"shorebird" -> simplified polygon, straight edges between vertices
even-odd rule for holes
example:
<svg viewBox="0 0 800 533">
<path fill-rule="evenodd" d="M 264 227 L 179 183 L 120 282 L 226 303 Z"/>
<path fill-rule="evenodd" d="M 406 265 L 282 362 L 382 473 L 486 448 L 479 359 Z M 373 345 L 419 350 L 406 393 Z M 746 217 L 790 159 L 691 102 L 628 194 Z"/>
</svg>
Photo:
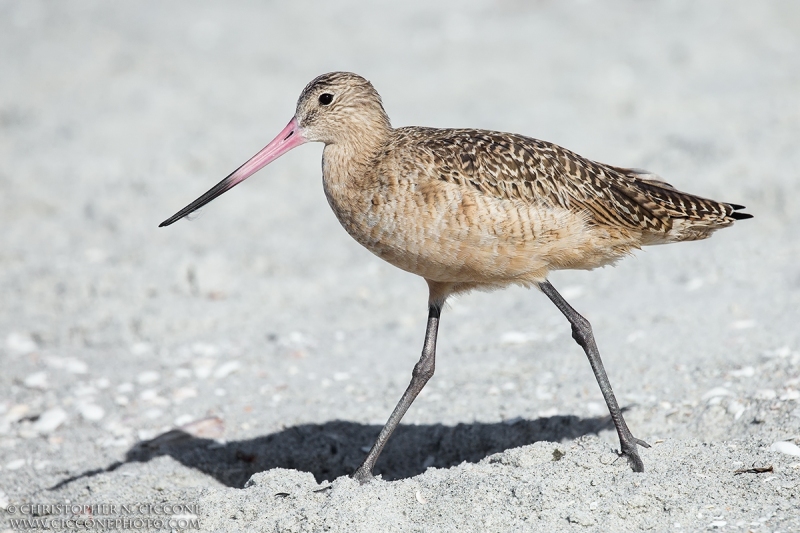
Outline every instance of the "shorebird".
<svg viewBox="0 0 800 533">
<path fill-rule="evenodd" d="M 642 246 L 703 239 L 716 230 L 752 216 L 740 211 L 744 206 L 710 200 L 682 192 L 650 172 L 596 163 L 555 144 L 515 134 L 472 129 L 393 128 L 377 92 L 369 81 L 354 73 L 334 72 L 315 77 L 301 92 L 292 121 L 265 148 L 192 203 L 159 225 L 168 226 L 218 197 L 288 151 L 307 142 L 324 142 L 322 163 L 323 185 L 327 200 L 344 229 L 363 246 L 391 264 L 425 279 L 429 288 L 427 327 L 421 357 L 413 369 L 411 381 L 354 477 L 363 483 L 373 479 L 372 470 L 385 444 L 420 391 L 434 374 L 437 332 L 443 306 L 448 296 L 476 289 L 493 289 L 515 284 L 540 289 L 571 323 L 573 339 L 585 350 L 619 436 L 621 456 L 626 456 L 634 472 L 645 470 L 636 446 L 650 447 L 645 441 L 635 438 L 627 426 L 602 363 L 589 321 L 574 310 L 547 280 L 548 272 L 563 269 L 592 269 L 614 263 Z"/>
</svg>

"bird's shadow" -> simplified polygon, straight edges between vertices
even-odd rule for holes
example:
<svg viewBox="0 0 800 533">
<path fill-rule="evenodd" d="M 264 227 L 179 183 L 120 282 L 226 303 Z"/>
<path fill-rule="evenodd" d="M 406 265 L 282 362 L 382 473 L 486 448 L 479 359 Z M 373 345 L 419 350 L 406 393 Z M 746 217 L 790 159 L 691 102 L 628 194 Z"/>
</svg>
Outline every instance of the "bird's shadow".
<svg viewBox="0 0 800 533">
<path fill-rule="evenodd" d="M 203 472 L 229 487 L 242 488 L 253 474 L 276 468 L 293 469 L 312 473 L 317 482 L 331 481 L 338 477 L 352 474 L 360 464 L 382 427 L 346 421 L 332 421 L 321 424 L 304 424 L 286 428 L 278 432 L 247 440 L 220 442 L 211 439 L 195 437 L 179 429 L 169 431 L 147 441 L 142 441 L 129 448 L 124 462 L 117 462 L 105 468 L 87 471 L 63 480 L 50 489 L 57 489 L 76 480 L 115 470 L 126 463 L 145 462 L 160 456 L 168 455 L 186 466 Z M 387 481 L 407 478 L 423 473 L 428 467 L 449 468 L 465 461 L 475 463 L 489 455 L 540 441 L 560 442 L 614 427 L 609 417 L 583 418 L 575 416 L 554 416 L 532 420 L 520 420 L 495 423 L 464 423 L 454 426 L 434 425 L 402 425 L 398 427 L 377 462 L 374 473 Z"/>
</svg>

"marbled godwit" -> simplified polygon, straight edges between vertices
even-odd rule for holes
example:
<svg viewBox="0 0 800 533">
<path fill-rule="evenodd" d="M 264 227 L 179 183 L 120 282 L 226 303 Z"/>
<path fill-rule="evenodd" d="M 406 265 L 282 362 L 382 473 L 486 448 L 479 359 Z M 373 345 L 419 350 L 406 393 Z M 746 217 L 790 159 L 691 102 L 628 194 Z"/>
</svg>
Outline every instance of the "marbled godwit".
<svg viewBox="0 0 800 533">
<path fill-rule="evenodd" d="M 606 402 L 620 440 L 621 451 L 635 471 L 644 471 L 636 446 L 650 447 L 647 443 L 634 437 L 626 424 L 601 361 L 589 322 L 572 308 L 546 279 L 549 271 L 561 269 L 591 269 L 611 264 L 640 246 L 703 239 L 718 229 L 752 216 L 738 211 L 744 207 L 706 199 L 681 192 L 646 171 L 615 167 L 593 162 L 554 144 L 514 134 L 468 129 L 392 128 L 378 93 L 366 79 L 351 73 L 336 72 L 320 76 L 307 85 L 298 99 L 295 116 L 271 143 L 210 190 L 159 226 L 169 225 L 221 195 L 294 147 L 310 141 L 323 142 L 323 186 L 329 203 L 345 230 L 368 250 L 397 267 L 425 278 L 429 287 L 427 328 L 421 357 L 413 370 L 411 382 L 354 477 L 363 483 L 371 479 L 375 462 L 400 420 L 434 372 L 437 331 L 442 308 L 449 295 L 477 288 L 498 288 L 512 284 L 538 287 L 571 322 L 573 338 L 585 351 Z"/>
</svg>

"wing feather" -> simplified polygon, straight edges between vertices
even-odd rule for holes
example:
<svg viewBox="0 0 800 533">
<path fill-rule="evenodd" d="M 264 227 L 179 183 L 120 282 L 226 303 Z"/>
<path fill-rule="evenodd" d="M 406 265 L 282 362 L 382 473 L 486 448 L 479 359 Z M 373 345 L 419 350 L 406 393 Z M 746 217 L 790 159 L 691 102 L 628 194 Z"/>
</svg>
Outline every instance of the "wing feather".
<svg viewBox="0 0 800 533">
<path fill-rule="evenodd" d="M 478 130 L 442 130 L 424 129 L 425 134 L 418 137 L 420 148 L 431 153 L 439 170 L 439 179 L 471 186 L 485 194 L 496 197 L 527 202 L 545 207 L 559 207 L 585 213 L 588 223 L 633 229 L 652 234 L 669 235 L 677 219 L 681 220 L 680 227 L 708 226 L 706 233 L 731 224 L 735 219 L 748 216 L 733 211 L 742 207 L 703 198 L 680 191 L 654 174 L 640 169 L 629 169 L 597 163 L 552 143 L 518 135 Z"/>
</svg>

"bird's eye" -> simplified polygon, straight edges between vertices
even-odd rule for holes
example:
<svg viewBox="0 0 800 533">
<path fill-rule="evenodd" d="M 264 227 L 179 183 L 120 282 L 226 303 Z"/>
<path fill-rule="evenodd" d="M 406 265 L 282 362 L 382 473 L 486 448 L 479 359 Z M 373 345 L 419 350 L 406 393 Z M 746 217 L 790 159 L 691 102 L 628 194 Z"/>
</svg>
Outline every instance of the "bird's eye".
<svg viewBox="0 0 800 533">
<path fill-rule="evenodd" d="M 320 104 L 324 105 L 328 105 L 332 102 L 333 98 L 333 95 L 329 93 L 324 93 L 319 96 L 319 100 Z"/>
</svg>

